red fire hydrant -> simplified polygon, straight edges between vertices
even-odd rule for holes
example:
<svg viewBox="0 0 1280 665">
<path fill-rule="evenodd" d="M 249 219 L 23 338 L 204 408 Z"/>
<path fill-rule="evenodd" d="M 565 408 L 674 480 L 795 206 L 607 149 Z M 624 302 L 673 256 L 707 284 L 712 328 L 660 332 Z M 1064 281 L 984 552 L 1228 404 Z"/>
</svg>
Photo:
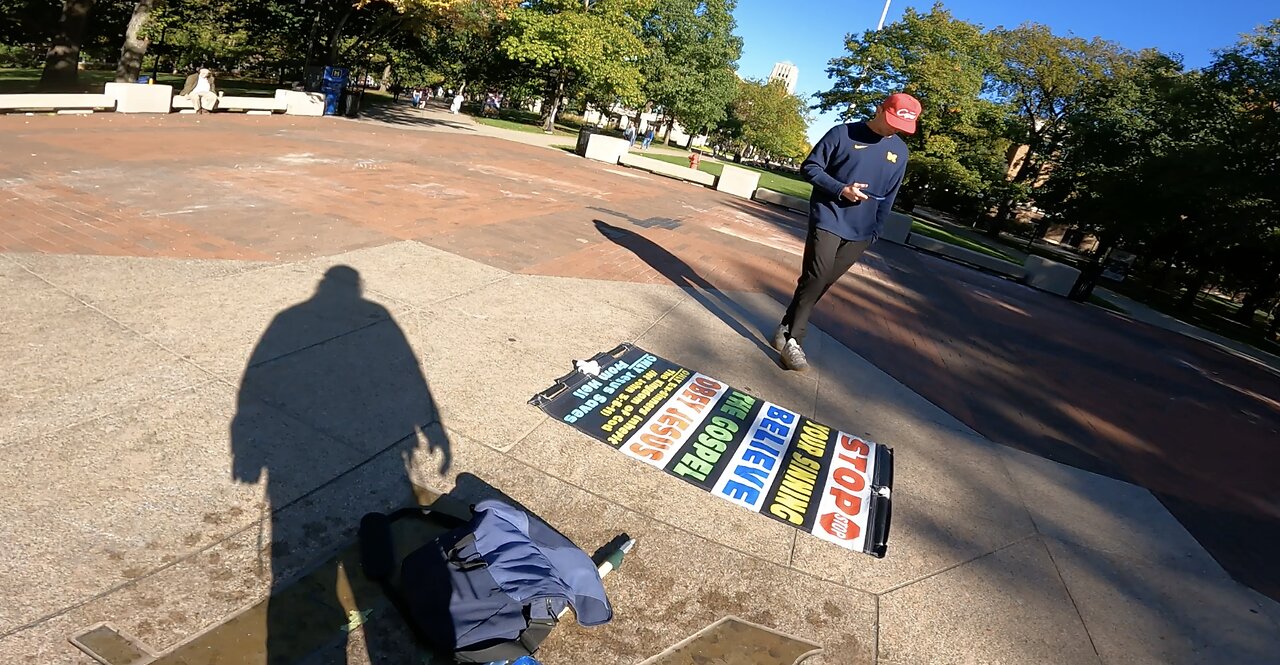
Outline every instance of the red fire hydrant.
<svg viewBox="0 0 1280 665">
<path fill-rule="evenodd" d="M 690 168 L 695 169 L 699 168 L 701 154 L 696 152 L 694 152 L 689 155 Z"/>
</svg>

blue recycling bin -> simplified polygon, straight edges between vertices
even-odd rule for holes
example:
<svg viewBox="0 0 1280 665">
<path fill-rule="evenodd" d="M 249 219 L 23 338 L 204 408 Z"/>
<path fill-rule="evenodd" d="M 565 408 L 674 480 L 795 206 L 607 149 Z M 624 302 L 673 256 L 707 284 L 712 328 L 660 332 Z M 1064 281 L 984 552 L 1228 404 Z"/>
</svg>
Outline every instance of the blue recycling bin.
<svg viewBox="0 0 1280 665">
<path fill-rule="evenodd" d="M 347 86 L 349 77 L 349 68 L 342 67 L 326 66 L 323 71 L 320 90 L 325 96 L 325 115 L 340 115 L 341 111 L 339 106 L 343 93 Z"/>
</svg>

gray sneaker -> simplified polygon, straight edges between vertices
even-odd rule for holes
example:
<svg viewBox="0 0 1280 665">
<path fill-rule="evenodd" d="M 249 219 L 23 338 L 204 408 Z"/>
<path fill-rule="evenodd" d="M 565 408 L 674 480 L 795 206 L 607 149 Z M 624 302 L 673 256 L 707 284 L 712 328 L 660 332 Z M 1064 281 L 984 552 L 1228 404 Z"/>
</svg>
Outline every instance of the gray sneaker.
<svg viewBox="0 0 1280 665">
<path fill-rule="evenodd" d="M 777 351 L 781 353 L 785 346 L 789 336 L 789 326 L 780 324 L 774 334 L 773 339 L 773 348 Z"/>
<path fill-rule="evenodd" d="M 795 339 L 789 338 L 786 343 L 781 352 L 782 363 L 785 368 L 796 371 L 807 371 L 809 368 L 809 364 L 803 350 L 799 344 Z"/>
</svg>

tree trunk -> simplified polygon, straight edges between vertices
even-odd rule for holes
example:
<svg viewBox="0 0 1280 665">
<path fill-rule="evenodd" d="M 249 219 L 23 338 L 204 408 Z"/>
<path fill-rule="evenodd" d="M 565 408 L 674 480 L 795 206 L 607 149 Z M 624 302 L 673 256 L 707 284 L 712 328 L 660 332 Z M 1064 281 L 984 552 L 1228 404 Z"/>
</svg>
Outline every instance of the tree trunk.
<svg viewBox="0 0 1280 665">
<path fill-rule="evenodd" d="M 116 71 L 115 81 L 125 83 L 137 81 L 141 71 L 143 60 L 150 43 L 148 39 L 143 39 L 139 35 L 151 15 L 155 0 L 138 0 L 126 30 L 125 37 Z"/>
<path fill-rule="evenodd" d="M 1274 288 L 1269 290 L 1263 289 L 1255 289 L 1249 292 L 1244 299 L 1242 305 L 1232 318 L 1238 322 L 1251 327 L 1254 323 L 1254 318 L 1257 311 L 1261 307 L 1274 296 Z"/>
<path fill-rule="evenodd" d="M 1186 288 L 1177 301 L 1176 308 L 1180 311 L 1186 312 L 1191 310 L 1195 303 L 1196 298 L 1204 286 L 1207 280 L 1207 276 L 1205 271 L 1201 270 L 1194 275 L 1186 286 Z"/>
<path fill-rule="evenodd" d="M 543 132 L 550 134 L 554 132 L 555 121 L 563 95 L 565 84 L 563 78 L 559 78 L 552 94 L 552 98 L 544 105 Z"/>
<path fill-rule="evenodd" d="M 325 64 L 331 66 L 337 65 L 340 50 L 342 33 L 343 29 L 355 10 L 354 6 L 347 9 L 339 19 L 330 34 L 327 49 Z"/>
<path fill-rule="evenodd" d="M 46 61 L 39 85 L 43 89 L 75 89 L 78 79 L 78 68 L 81 44 L 87 21 L 95 0 L 64 0 L 62 14 L 58 25 L 58 29 L 46 57 Z"/>
<path fill-rule="evenodd" d="M 392 73 L 392 64 L 389 62 L 384 68 L 380 83 L 380 90 L 385 92 L 389 89 Z"/>
</svg>

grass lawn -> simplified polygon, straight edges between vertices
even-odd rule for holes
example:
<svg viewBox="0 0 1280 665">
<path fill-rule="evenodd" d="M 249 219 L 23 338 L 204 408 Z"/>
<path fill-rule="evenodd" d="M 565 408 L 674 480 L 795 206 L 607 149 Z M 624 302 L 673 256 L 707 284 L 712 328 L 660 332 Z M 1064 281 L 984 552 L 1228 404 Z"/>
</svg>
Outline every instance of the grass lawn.
<svg viewBox="0 0 1280 665">
<path fill-rule="evenodd" d="M 1158 311 L 1209 331 L 1268 352 L 1280 356 L 1280 345 L 1268 337 L 1265 331 L 1271 321 L 1264 312 L 1257 312 L 1252 326 L 1246 326 L 1229 317 L 1240 306 L 1215 295 L 1200 293 L 1190 311 L 1183 310 L 1177 304 L 1180 294 L 1157 289 L 1148 289 L 1137 283 L 1127 280 L 1119 284 L 1105 284 L 1108 288 L 1134 299 Z"/>
<path fill-rule="evenodd" d="M 1127 314 L 1127 311 L 1120 307 L 1115 305 L 1096 294 L 1091 294 L 1089 298 L 1089 303 L 1111 311 L 1117 312 L 1123 314 Z"/>
<path fill-rule="evenodd" d="M 931 238 L 1016 264 L 1021 265 L 1021 261 L 1009 254 L 976 242 L 955 234 L 939 226 L 918 217 L 913 216 L 912 231 Z"/>
<path fill-rule="evenodd" d="M 41 73 L 40 69 L 0 69 L 0 94 L 14 94 L 36 92 Z M 218 77 L 217 82 L 220 90 L 230 95 L 253 95 L 274 94 L 274 90 L 281 87 L 274 81 L 238 79 Z M 99 93 L 103 92 L 103 85 L 114 80 L 114 71 L 82 70 L 79 74 L 79 90 L 83 92 Z M 182 88 L 187 74 L 174 75 L 161 72 L 157 78 L 157 83 L 173 86 L 176 94 Z M 144 75 L 150 75 L 150 71 L 144 71 Z"/>
<path fill-rule="evenodd" d="M 812 187 L 797 176 L 784 175 L 740 165 L 733 165 L 741 168 L 761 173 L 759 187 L 768 189 L 799 198 L 807 199 L 811 196 Z M 688 165 L 688 156 L 656 153 L 643 153 L 644 156 L 679 165 Z M 723 171 L 724 163 L 705 158 L 700 161 L 699 170 L 718 177 Z"/>
<path fill-rule="evenodd" d="M 500 128 L 528 133 L 533 133 L 540 134 L 544 133 L 541 125 L 533 125 L 514 120 L 499 118 L 492 118 L 477 116 L 472 117 L 477 123 Z M 561 126 L 557 125 L 555 135 L 577 137 L 577 132 Z"/>
</svg>

